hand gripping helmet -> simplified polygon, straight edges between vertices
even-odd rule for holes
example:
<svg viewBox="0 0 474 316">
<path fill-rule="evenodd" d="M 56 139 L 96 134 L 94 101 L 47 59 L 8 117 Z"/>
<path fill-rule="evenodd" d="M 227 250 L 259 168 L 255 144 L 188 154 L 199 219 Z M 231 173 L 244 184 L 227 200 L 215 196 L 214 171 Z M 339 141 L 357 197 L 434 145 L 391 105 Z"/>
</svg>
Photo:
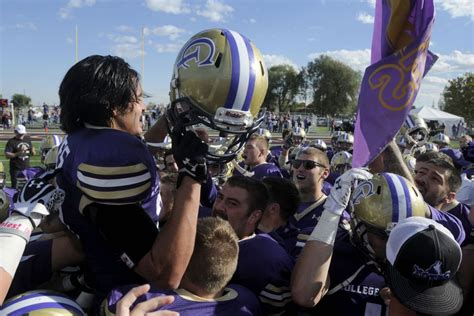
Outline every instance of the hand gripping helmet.
<svg viewBox="0 0 474 316">
<path fill-rule="evenodd" d="M 261 53 L 251 41 L 239 33 L 226 29 L 210 29 L 198 33 L 185 43 L 178 55 L 174 65 L 170 88 L 170 96 L 171 104 L 166 113 L 171 136 L 182 133 L 196 124 L 202 124 L 221 133 L 221 137 L 230 135 L 228 143 L 222 145 L 227 149 L 223 154 L 216 154 L 208 153 L 207 160 L 228 162 L 233 159 L 251 134 L 255 132 L 263 120 L 264 116 L 260 109 L 268 87 L 268 74 Z"/>
<path fill-rule="evenodd" d="M 411 173 L 413 175 L 414 175 L 416 163 L 416 158 L 413 156 L 409 154 L 403 154 L 403 159 L 407 167 Z"/>
<path fill-rule="evenodd" d="M 44 163 L 44 160 L 49 150 L 54 147 L 59 146 L 62 140 L 61 136 L 57 135 L 47 135 L 43 140 L 41 144 L 41 162 Z"/>
<path fill-rule="evenodd" d="M 326 152 L 327 148 L 327 146 L 325 142 L 321 139 L 316 139 L 308 146 L 316 148 L 322 151 Z"/>
<path fill-rule="evenodd" d="M 351 239 L 355 246 L 370 260 L 378 260 L 373 249 L 368 240 L 367 232 L 375 234 L 383 238 L 387 238 L 391 230 L 400 220 L 413 216 L 417 216 L 426 217 L 427 207 L 420 192 L 410 181 L 398 175 L 390 173 L 381 173 L 373 176 L 372 179 L 358 183 L 352 194 L 351 203 L 353 209 L 351 216 Z"/>
<path fill-rule="evenodd" d="M 10 299 L 3 304 L 1 311 L 3 315 L 28 315 L 32 316 L 39 315 L 75 316 L 82 315 L 86 315 L 86 314 L 77 303 L 66 295 L 46 290 L 37 290 L 23 293 Z"/>
<path fill-rule="evenodd" d="M 402 135 L 404 135 L 407 140 L 410 144 L 420 145 L 420 146 L 424 144 L 428 140 L 429 134 L 429 129 L 424 119 L 413 113 L 408 115 L 405 120 L 400 130 Z"/>
<path fill-rule="evenodd" d="M 431 141 L 436 144 L 440 146 L 446 146 L 450 144 L 450 138 L 446 135 L 443 133 L 437 133 L 437 134 L 433 136 Z"/>
</svg>

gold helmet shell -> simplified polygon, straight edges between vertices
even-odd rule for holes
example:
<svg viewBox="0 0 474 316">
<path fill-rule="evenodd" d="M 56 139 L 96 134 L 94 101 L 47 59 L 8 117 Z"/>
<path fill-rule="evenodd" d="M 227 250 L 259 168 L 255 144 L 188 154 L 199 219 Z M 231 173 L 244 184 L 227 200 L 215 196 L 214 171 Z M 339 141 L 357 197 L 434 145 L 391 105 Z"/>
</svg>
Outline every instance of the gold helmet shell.
<svg viewBox="0 0 474 316">
<path fill-rule="evenodd" d="M 175 131 L 182 132 L 185 128 L 198 124 L 203 124 L 210 128 L 223 133 L 235 135 L 234 140 L 226 145 L 227 152 L 219 156 L 208 153 L 208 160 L 232 160 L 248 138 L 258 127 L 263 119 L 260 109 L 266 94 L 268 86 L 268 74 L 261 53 L 249 39 L 237 32 L 226 29 L 215 29 L 201 31 L 185 43 L 178 55 L 173 68 L 173 73 L 170 85 L 170 95 L 171 105 L 166 114 L 171 132 Z"/>
<path fill-rule="evenodd" d="M 395 174 L 389 173 L 381 173 L 373 176 L 372 179 L 359 183 L 355 189 L 352 196 L 353 214 L 354 218 L 368 226 L 389 233 L 393 226 L 401 220 L 413 216 L 426 217 L 427 206 L 415 185 L 405 178 Z"/>
<path fill-rule="evenodd" d="M 46 155 L 43 162 L 46 168 L 46 170 L 51 170 L 55 169 L 56 165 L 56 162 L 58 154 L 59 146 L 58 146 L 51 148 Z"/>
<path fill-rule="evenodd" d="M 428 140 L 429 134 L 429 129 L 424 119 L 420 117 L 417 114 L 413 113 L 407 116 L 400 130 L 401 134 L 404 135 L 408 142 L 408 143 L 417 145 L 421 146 Z"/>
<path fill-rule="evenodd" d="M 44 315 L 67 316 L 87 315 L 78 304 L 72 299 L 64 294 L 46 290 L 35 290 L 23 293 L 13 297 L 6 301 L 3 306 L 4 308 L 8 306 L 9 315 L 22 315 L 39 316 Z"/>
<path fill-rule="evenodd" d="M 346 151 L 341 151 L 334 154 L 334 155 L 331 160 L 330 164 L 331 168 L 331 172 L 337 172 L 338 174 L 342 174 L 348 170 L 352 168 L 352 154 Z"/>
<path fill-rule="evenodd" d="M 47 135 L 43 140 L 40 147 L 41 151 L 41 162 L 43 162 L 49 150 L 54 147 L 59 146 L 62 140 L 61 136 L 57 135 Z"/>
<path fill-rule="evenodd" d="M 10 200 L 9 199 L 5 192 L 2 190 L 0 190 L 0 223 L 4 221 L 9 215 Z"/>
<path fill-rule="evenodd" d="M 437 133 L 437 134 L 433 136 L 431 141 L 436 144 L 440 146 L 445 146 L 450 144 L 450 137 L 443 133 Z"/>
</svg>

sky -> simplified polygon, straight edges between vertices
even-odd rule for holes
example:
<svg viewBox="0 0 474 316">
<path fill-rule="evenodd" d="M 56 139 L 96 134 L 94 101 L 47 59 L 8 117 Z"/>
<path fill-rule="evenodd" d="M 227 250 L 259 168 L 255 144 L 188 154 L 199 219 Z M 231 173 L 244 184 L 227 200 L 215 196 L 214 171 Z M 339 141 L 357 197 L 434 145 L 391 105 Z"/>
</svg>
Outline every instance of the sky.
<svg viewBox="0 0 474 316">
<path fill-rule="evenodd" d="M 147 101 L 166 105 L 169 99 L 168 94 L 173 65 L 178 51 L 186 41 L 201 30 L 222 27 L 237 31 L 252 40 L 262 53 L 267 67 L 278 64 L 289 64 L 298 69 L 321 54 L 325 54 L 363 72 L 369 64 L 375 0 L 148 0 L 0 0 L 0 94 L 9 100 L 14 93 L 25 94 L 31 98 L 33 105 L 59 104 L 58 89 L 65 72 L 76 62 L 76 26 L 78 31 L 77 52 L 79 60 L 93 54 L 121 56 L 142 75 L 144 91 L 153 96 Z M 439 60 L 423 80 L 415 106 L 436 106 L 444 87 L 448 81 L 469 71 L 474 73 L 474 0 L 435 0 L 436 16 L 430 50 L 439 56 Z M 144 36 L 144 56 L 142 65 L 142 32 Z"/>
</svg>

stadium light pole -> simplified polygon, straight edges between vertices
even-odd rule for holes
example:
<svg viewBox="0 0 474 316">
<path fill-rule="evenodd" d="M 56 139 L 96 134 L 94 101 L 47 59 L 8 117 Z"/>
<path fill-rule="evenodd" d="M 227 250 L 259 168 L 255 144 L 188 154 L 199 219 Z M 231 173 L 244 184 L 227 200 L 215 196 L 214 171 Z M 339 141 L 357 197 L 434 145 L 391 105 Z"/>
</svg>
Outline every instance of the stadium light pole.
<svg viewBox="0 0 474 316">
<path fill-rule="evenodd" d="M 144 88 L 144 67 L 145 49 L 145 29 L 146 28 L 142 27 L 141 50 L 141 58 L 142 56 L 141 65 L 141 77 L 142 85 Z"/>
</svg>

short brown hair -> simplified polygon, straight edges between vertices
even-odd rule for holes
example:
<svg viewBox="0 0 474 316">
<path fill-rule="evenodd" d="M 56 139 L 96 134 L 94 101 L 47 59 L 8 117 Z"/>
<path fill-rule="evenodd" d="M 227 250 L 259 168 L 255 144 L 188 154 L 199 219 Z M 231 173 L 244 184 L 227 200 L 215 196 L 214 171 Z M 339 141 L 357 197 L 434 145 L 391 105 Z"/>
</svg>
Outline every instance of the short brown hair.
<svg viewBox="0 0 474 316">
<path fill-rule="evenodd" d="M 325 152 L 324 152 L 319 149 L 312 147 L 307 147 L 305 148 L 299 152 L 296 158 L 303 154 L 316 157 L 318 162 L 326 167 L 326 169 L 329 169 L 330 163 L 329 165 L 329 160 Z"/>
<path fill-rule="evenodd" d="M 266 152 L 268 152 L 269 148 L 269 142 L 265 136 L 256 134 L 252 134 L 249 138 L 247 142 L 255 140 L 257 143 L 259 149 L 263 149 Z"/>
<path fill-rule="evenodd" d="M 441 152 L 426 152 L 417 157 L 417 162 L 423 162 L 428 163 L 441 168 L 445 169 L 449 171 L 448 182 L 448 187 L 451 192 L 456 192 L 460 188 L 461 184 L 461 178 L 460 173 L 454 164 L 452 158 L 445 154 Z"/>
<path fill-rule="evenodd" d="M 247 215 L 250 215 L 253 211 L 258 210 L 264 211 L 267 205 L 269 196 L 268 191 L 265 185 L 259 180 L 248 177 L 238 176 L 233 176 L 227 180 L 226 184 L 235 187 L 241 188 L 247 191 L 248 195 L 248 201 L 249 207 L 247 211 Z"/>
<path fill-rule="evenodd" d="M 197 225 L 195 245 L 193 253 L 185 273 L 185 277 L 194 285 L 209 294 L 214 294 L 224 289 L 232 277 L 237 267 L 239 248 L 237 236 L 230 224 L 225 220 L 215 217 L 206 217 L 198 219 Z"/>
</svg>

